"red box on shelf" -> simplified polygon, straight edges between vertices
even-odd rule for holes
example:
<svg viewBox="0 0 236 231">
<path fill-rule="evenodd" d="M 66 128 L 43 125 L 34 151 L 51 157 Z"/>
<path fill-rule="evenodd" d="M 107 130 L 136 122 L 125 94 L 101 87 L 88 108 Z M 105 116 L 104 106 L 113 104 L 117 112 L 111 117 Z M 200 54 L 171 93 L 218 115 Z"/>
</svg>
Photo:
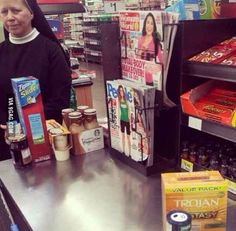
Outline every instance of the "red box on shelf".
<svg viewBox="0 0 236 231">
<path fill-rule="evenodd" d="M 182 111 L 187 114 L 198 117 L 203 119 L 212 120 L 212 121 L 221 123 L 232 127 L 236 127 L 236 115 L 235 110 L 230 109 L 223 106 L 217 105 L 213 103 L 215 102 L 210 102 L 207 100 L 202 100 L 202 98 L 206 96 L 211 90 L 219 84 L 219 82 L 217 81 L 209 81 L 181 95 L 181 101 Z"/>
</svg>

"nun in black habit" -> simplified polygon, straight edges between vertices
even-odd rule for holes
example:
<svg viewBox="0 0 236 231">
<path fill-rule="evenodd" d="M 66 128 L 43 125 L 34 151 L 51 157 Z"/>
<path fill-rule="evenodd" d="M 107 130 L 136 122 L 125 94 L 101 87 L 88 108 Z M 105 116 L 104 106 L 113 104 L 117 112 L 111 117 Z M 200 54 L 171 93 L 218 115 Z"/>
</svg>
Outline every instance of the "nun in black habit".
<svg viewBox="0 0 236 231">
<path fill-rule="evenodd" d="M 35 0 L 0 0 L 0 19 L 3 23 L 5 31 L 6 38 L 4 42 L 0 43 L 0 97 L 1 101 L 0 106 L 0 124 L 5 125 L 7 121 L 7 97 L 12 94 L 11 78 L 34 76 L 39 80 L 44 107 L 44 110 L 46 119 L 54 119 L 60 122 L 62 121 L 61 110 L 69 106 L 71 83 L 71 74 L 67 57 L 60 44 L 48 24 L 40 8 Z M 9 157 L 7 146 L 4 139 L 4 130 L 0 128 L 0 160 Z"/>
</svg>

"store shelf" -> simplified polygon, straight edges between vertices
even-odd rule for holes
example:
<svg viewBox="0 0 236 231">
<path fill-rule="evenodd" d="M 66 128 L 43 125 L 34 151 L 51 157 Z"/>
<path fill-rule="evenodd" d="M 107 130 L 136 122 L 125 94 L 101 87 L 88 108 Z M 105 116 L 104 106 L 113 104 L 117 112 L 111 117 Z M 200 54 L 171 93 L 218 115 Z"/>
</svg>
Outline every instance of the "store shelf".
<svg viewBox="0 0 236 231">
<path fill-rule="evenodd" d="M 82 4 L 80 3 L 67 3 L 59 4 L 52 3 L 54 4 L 39 4 L 39 6 L 45 15 L 61 14 L 74 13 L 79 13 L 86 12 L 86 10 Z"/>
<path fill-rule="evenodd" d="M 181 164 L 180 162 L 181 170 L 184 171 L 190 172 L 212 170 L 208 168 L 200 165 L 197 163 L 193 163 L 188 160 L 182 159 L 181 160 Z M 228 177 L 224 177 L 228 184 L 228 197 L 233 200 L 236 201 L 236 181 Z"/>
<path fill-rule="evenodd" d="M 224 65 L 218 64 L 212 64 L 208 63 L 196 62 L 187 61 L 184 65 L 183 72 L 184 75 L 188 75 L 196 77 L 212 79 L 221 80 L 223 81 L 236 82 L 236 68 L 233 66 Z"/>
<path fill-rule="evenodd" d="M 92 44 L 86 43 L 86 48 L 87 48 L 91 50 L 97 51 L 101 51 L 101 45 L 99 44 Z"/>
<path fill-rule="evenodd" d="M 100 63 L 102 62 L 102 57 L 100 56 L 94 56 L 89 54 L 85 54 L 87 55 L 85 56 L 87 61 L 91 62 Z"/>
<path fill-rule="evenodd" d="M 197 130 L 216 136 L 233 142 L 236 142 L 236 128 L 231 127 L 221 124 L 206 120 L 205 120 L 191 116 L 184 114 L 186 115 L 182 115 L 182 125 L 184 125 Z"/>
<path fill-rule="evenodd" d="M 101 34 L 100 33 L 96 33 L 84 32 L 84 38 L 100 39 L 101 38 Z"/>
</svg>

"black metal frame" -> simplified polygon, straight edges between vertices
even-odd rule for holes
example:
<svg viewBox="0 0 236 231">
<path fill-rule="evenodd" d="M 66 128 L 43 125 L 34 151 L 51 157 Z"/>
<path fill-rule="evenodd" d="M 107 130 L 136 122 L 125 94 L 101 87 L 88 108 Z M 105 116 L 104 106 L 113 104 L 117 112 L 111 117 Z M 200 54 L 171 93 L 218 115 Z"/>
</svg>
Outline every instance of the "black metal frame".
<svg viewBox="0 0 236 231">
<path fill-rule="evenodd" d="M 139 172 L 147 176 L 157 173 L 168 171 L 175 170 L 178 164 L 178 159 L 179 129 L 179 108 L 175 107 L 170 109 L 166 109 L 162 107 L 162 97 L 160 97 L 160 91 L 156 91 L 157 95 L 157 101 L 155 105 L 159 105 L 152 108 L 155 112 L 155 125 L 154 131 L 155 135 L 154 150 L 154 164 L 151 166 L 146 166 L 141 163 L 135 161 L 126 156 L 118 151 L 113 149 L 110 144 L 109 150 L 112 156 L 120 160 L 129 166 L 135 169 Z M 113 23 L 105 23 L 100 25 L 101 35 L 102 35 L 101 40 L 103 56 L 103 60 L 104 84 L 109 80 L 120 79 L 122 75 L 121 64 L 120 34 L 120 32 L 118 21 Z M 176 86 L 178 90 L 179 83 L 179 79 L 174 76 L 168 76 L 168 81 L 175 81 L 169 86 L 169 90 L 172 91 L 171 97 L 173 101 L 177 103 L 179 92 L 180 91 L 176 91 Z M 107 116 L 108 114 L 108 107 L 107 109 Z M 176 68 L 174 71 L 176 72 Z"/>
</svg>

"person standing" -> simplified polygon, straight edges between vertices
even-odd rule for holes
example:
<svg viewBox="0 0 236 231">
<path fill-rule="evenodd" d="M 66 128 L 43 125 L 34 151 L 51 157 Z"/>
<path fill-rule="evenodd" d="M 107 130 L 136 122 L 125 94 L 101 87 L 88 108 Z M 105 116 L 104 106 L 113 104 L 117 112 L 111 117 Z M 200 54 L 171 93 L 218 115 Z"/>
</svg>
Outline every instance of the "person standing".
<svg viewBox="0 0 236 231">
<path fill-rule="evenodd" d="M 60 122 L 62 121 L 61 110 L 69 106 L 71 83 L 71 72 L 69 66 L 69 62 L 59 42 L 53 33 L 36 1 L 37 0 L 0 0 L 0 19 L 3 23 L 5 30 L 6 40 L 0 44 L 0 68 L 1 72 L 0 83 L 0 96 L 1 100 L 0 109 L 0 122 L 1 128 L 5 128 L 7 120 L 7 97 L 12 94 L 11 78 L 33 76 L 39 80 L 43 102 L 45 115 L 45 119 L 54 119 Z M 5 143 L 4 136 L 4 129 L 0 129 L 0 160 L 6 158 L 10 158 L 8 147 Z"/>
</svg>

